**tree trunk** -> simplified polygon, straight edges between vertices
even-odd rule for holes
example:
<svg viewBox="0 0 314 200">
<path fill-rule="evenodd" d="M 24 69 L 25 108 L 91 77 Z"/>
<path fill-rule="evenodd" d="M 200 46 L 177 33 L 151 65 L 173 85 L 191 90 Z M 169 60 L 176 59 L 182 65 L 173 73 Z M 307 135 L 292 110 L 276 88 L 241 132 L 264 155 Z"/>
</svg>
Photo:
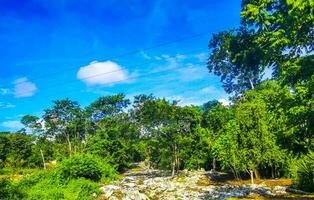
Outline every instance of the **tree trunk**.
<svg viewBox="0 0 314 200">
<path fill-rule="evenodd" d="M 250 85 L 251 85 L 251 89 L 254 89 L 254 87 L 253 83 L 251 79 L 249 79 Z"/>
<path fill-rule="evenodd" d="M 178 156 L 177 155 L 176 162 L 176 173 L 180 172 L 179 171 L 180 165 L 180 161 Z"/>
<path fill-rule="evenodd" d="M 234 168 L 232 166 L 231 169 L 235 179 L 238 180 L 237 174 Z"/>
<path fill-rule="evenodd" d="M 70 158 L 72 154 L 72 148 L 70 139 L 68 134 L 67 133 L 66 137 L 68 144 L 69 152 Z"/>
<path fill-rule="evenodd" d="M 174 144 L 173 147 L 173 152 L 172 167 L 172 177 L 174 177 L 176 168 L 176 144 Z"/>
<path fill-rule="evenodd" d="M 46 170 L 46 166 L 44 156 L 42 150 L 40 148 L 40 151 L 43 163 L 44 170 Z"/>
<path fill-rule="evenodd" d="M 215 170 L 216 172 L 216 160 L 217 159 L 213 158 L 212 167 L 214 172 Z"/>
<path fill-rule="evenodd" d="M 172 166 L 172 174 L 171 172 L 173 178 L 175 174 L 175 161 L 173 161 Z"/>
<path fill-rule="evenodd" d="M 260 180 L 260 174 L 257 168 L 256 170 L 255 168 L 254 172 L 256 180 Z"/>
<path fill-rule="evenodd" d="M 249 171 L 251 179 L 251 183 L 253 186 L 254 182 L 254 171 L 252 170 Z"/>
</svg>

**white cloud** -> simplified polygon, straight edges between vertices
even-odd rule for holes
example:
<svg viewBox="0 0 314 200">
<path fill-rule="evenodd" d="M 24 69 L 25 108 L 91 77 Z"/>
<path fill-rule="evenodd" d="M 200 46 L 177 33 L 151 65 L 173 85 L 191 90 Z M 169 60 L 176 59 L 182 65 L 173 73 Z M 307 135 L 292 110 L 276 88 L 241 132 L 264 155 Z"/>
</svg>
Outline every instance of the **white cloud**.
<svg viewBox="0 0 314 200">
<path fill-rule="evenodd" d="M 161 57 L 171 64 L 176 64 L 181 61 L 182 61 L 187 58 L 187 56 L 182 54 L 176 54 L 175 56 L 171 56 L 167 54 L 163 54 Z"/>
<path fill-rule="evenodd" d="M 0 94 L 2 95 L 6 95 L 10 93 L 10 90 L 7 88 L 0 88 Z"/>
<path fill-rule="evenodd" d="M 188 63 L 187 65 L 186 63 L 184 68 L 180 68 L 178 71 L 180 74 L 177 76 L 179 77 L 181 81 L 186 81 L 186 82 L 203 79 L 207 77 L 208 77 L 208 73 L 205 67 L 201 65 L 197 64 Z"/>
<path fill-rule="evenodd" d="M 18 79 L 13 82 L 14 84 L 14 96 L 18 98 L 21 97 L 27 97 L 32 96 L 36 93 L 37 89 L 36 85 L 30 81 L 25 77 L 23 77 Z"/>
<path fill-rule="evenodd" d="M 0 102 L 0 108 L 13 108 L 16 106 L 12 104 L 11 103 L 1 102 Z"/>
<path fill-rule="evenodd" d="M 147 54 L 146 52 L 142 51 L 140 52 L 143 57 L 148 60 L 150 60 L 152 57 Z"/>
<path fill-rule="evenodd" d="M 231 103 L 229 100 L 223 99 L 219 99 L 218 101 L 224 106 L 229 106 Z"/>
<path fill-rule="evenodd" d="M 157 60 L 161 60 L 163 59 L 159 56 L 155 56 L 154 59 Z"/>
<path fill-rule="evenodd" d="M 122 69 L 122 67 L 116 63 L 111 61 L 107 61 L 103 62 L 93 61 L 88 65 L 80 68 L 78 72 L 77 73 L 77 78 L 82 81 L 88 85 L 102 85 L 104 86 L 113 85 L 119 82 L 119 83 L 124 82 L 128 82 L 130 81 L 126 70 Z"/>
<path fill-rule="evenodd" d="M 6 121 L 1 123 L 0 125 L 7 128 L 12 130 L 16 130 L 20 129 L 24 127 L 23 124 L 22 124 L 18 121 L 14 121 L 14 120 L 12 121 Z"/>
<path fill-rule="evenodd" d="M 207 86 L 209 87 L 202 88 L 200 92 L 204 94 L 215 94 L 220 93 L 222 92 L 215 87 L 213 86 Z"/>
<path fill-rule="evenodd" d="M 205 102 L 202 101 L 202 99 L 194 97 L 195 96 L 186 97 L 178 95 L 171 95 L 173 96 L 168 96 L 167 95 L 166 100 L 175 101 L 179 101 L 178 104 L 180 106 L 189 106 L 193 105 L 198 106 L 196 105 L 201 105 Z"/>
<path fill-rule="evenodd" d="M 187 57 L 186 55 L 180 54 L 176 54 L 175 56 L 171 56 L 167 54 L 164 54 L 160 56 L 155 56 L 154 59 L 157 60 L 161 60 L 165 61 L 165 64 L 162 64 L 158 67 L 157 67 L 150 72 L 156 73 L 154 72 L 160 72 L 178 68 Z M 180 70 L 179 68 L 178 70 Z"/>
<path fill-rule="evenodd" d="M 201 62 L 205 62 L 207 60 L 208 54 L 203 52 L 203 53 L 196 54 L 195 57 Z"/>
</svg>

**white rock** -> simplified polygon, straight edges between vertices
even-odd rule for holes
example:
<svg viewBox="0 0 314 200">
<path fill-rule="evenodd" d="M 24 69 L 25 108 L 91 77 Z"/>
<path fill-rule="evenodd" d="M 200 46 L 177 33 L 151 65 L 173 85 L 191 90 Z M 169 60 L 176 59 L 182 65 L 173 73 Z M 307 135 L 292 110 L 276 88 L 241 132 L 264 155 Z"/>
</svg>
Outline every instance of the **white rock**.
<svg viewBox="0 0 314 200">
<path fill-rule="evenodd" d="M 278 194 L 286 194 L 286 187 L 280 186 L 275 186 L 274 188 L 274 192 Z"/>
<path fill-rule="evenodd" d="M 121 189 L 120 188 L 120 187 L 113 185 L 106 185 L 108 186 L 104 186 L 100 188 L 103 192 L 105 197 L 108 198 L 113 194 L 113 191 Z"/>
<path fill-rule="evenodd" d="M 100 189 L 104 191 L 113 190 L 118 190 L 121 188 L 119 186 L 111 185 L 107 185 L 100 188 Z"/>
<path fill-rule="evenodd" d="M 137 184 L 130 182 L 132 183 L 125 183 L 124 185 L 128 187 L 135 187 L 136 185 Z"/>
</svg>

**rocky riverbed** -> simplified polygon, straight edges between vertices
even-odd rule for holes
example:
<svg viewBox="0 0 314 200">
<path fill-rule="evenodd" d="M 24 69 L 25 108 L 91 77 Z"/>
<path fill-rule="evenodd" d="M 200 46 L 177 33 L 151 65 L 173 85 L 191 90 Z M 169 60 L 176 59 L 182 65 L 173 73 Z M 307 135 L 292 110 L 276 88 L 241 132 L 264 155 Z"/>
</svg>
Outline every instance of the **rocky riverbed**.
<svg viewBox="0 0 314 200">
<path fill-rule="evenodd" d="M 286 186 L 275 186 L 269 187 L 263 183 L 254 186 L 245 184 L 237 185 L 212 181 L 216 175 L 218 174 L 204 171 L 183 171 L 175 177 L 171 177 L 170 174 L 156 170 L 150 170 L 140 167 L 138 167 L 125 173 L 122 179 L 111 184 L 101 187 L 103 194 L 99 199 L 118 200 L 146 200 L 150 199 L 155 200 L 169 200 L 180 199 L 184 200 L 211 199 L 221 199 L 238 198 L 250 196 L 264 196 L 270 198 L 274 198 L 287 195 Z"/>
</svg>

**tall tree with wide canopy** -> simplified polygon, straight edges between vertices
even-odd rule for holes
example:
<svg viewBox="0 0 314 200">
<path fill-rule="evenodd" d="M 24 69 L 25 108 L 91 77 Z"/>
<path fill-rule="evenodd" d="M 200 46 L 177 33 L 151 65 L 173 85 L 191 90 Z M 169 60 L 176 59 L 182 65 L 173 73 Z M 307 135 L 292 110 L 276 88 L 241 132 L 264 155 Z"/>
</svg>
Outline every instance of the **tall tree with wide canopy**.
<svg viewBox="0 0 314 200">
<path fill-rule="evenodd" d="M 266 67 L 263 61 L 264 53 L 262 49 L 254 43 L 255 38 L 254 31 L 241 27 L 240 29 L 221 32 L 213 35 L 213 36 L 209 43 L 210 55 L 207 65 L 209 72 L 212 72 L 220 77 L 224 88 L 227 93 L 231 93 L 240 94 L 249 89 L 252 89 L 259 84 Z"/>
<path fill-rule="evenodd" d="M 135 102 L 133 110 L 133 117 L 140 128 L 143 137 L 148 139 L 149 144 L 148 148 L 150 161 L 158 167 L 159 166 L 171 169 L 173 175 L 179 170 L 181 165 L 185 163 L 182 159 L 186 156 L 188 152 L 184 152 L 184 145 L 188 143 L 188 139 L 194 132 L 200 124 L 201 116 L 200 110 L 193 107 L 181 107 L 177 105 L 177 102 L 168 102 L 167 100 L 154 98 L 153 96 L 140 95 L 135 97 Z"/>
<path fill-rule="evenodd" d="M 78 103 L 78 102 L 67 99 L 62 100 L 53 101 L 54 105 L 50 109 L 46 109 L 43 117 L 45 125 L 46 133 L 48 136 L 59 142 L 68 144 L 68 155 L 72 155 L 73 151 L 79 150 L 82 143 L 85 139 L 85 133 L 83 113 Z"/>
<path fill-rule="evenodd" d="M 138 156 L 136 151 L 135 145 L 139 140 L 139 135 L 132 121 L 130 115 L 125 111 L 130 103 L 129 99 L 126 99 L 124 93 L 115 95 L 100 97 L 89 105 L 85 110 L 85 113 L 87 118 L 89 133 L 86 147 L 86 151 L 97 155 L 105 159 L 108 159 L 112 164 L 116 165 L 118 170 L 121 171 L 128 167 L 136 156 Z"/>
</svg>

